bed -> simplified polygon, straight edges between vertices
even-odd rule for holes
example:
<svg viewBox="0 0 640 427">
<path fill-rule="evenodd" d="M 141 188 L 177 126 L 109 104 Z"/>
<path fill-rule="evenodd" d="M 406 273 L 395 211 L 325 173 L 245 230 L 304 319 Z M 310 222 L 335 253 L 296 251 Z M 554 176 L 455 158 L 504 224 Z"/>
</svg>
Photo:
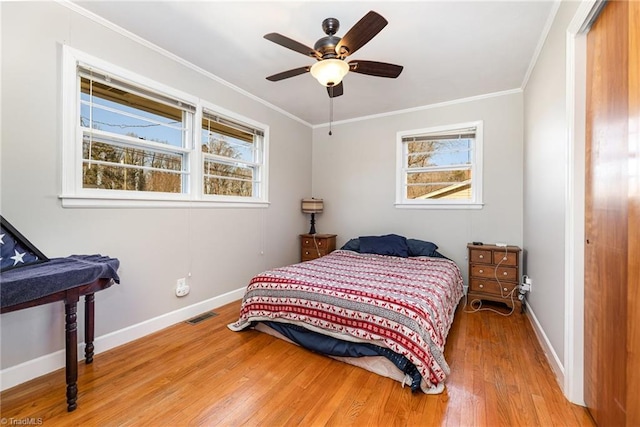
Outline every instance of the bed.
<svg viewBox="0 0 640 427">
<path fill-rule="evenodd" d="M 416 391 L 432 394 L 443 392 L 444 382 L 450 371 L 444 356 L 444 345 L 458 304 L 463 294 L 463 283 L 459 268 L 455 263 L 439 253 L 435 244 L 392 234 L 381 236 L 364 236 L 351 240 L 340 249 L 317 259 L 270 270 L 257 275 L 251 279 L 242 301 L 239 319 L 227 326 L 235 332 L 253 328 L 309 349 L 396 380 Z"/>
</svg>

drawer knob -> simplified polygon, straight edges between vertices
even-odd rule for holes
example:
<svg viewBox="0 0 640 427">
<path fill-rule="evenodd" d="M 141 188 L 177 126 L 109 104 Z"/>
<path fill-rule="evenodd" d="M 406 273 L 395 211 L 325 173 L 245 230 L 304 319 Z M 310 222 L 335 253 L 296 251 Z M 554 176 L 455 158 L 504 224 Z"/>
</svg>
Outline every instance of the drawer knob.
<svg viewBox="0 0 640 427">
<path fill-rule="evenodd" d="M 484 258 L 484 255 L 479 255 L 479 258 L 482 259 Z"/>
<path fill-rule="evenodd" d="M 481 269 L 480 268 L 479 273 L 483 273 L 483 270 Z"/>
<path fill-rule="evenodd" d="M 503 272 L 503 276 L 507 276 L 509 274 L 507 272 Z"/>
<path fill-rule="evenodd" d="M 309 252 L 307 251 L 305 251 L 305 255 L 309 255 Z"/>
<path fill-rule="evenodd" d="M 506 261 L 507 259 L 506 255 L 504 258 L 503 256 L 503 261 Z"/>
<path fill-rule="evenodd" d="M 479 287 L 482 288 L 485 286 L 482 284 L 480 284 Z"/>
<path fill-rule="evenodd" d="M 502 289 L 505 291 L 507 291 L 509 289 L 505 287 L 505 288 Z"/>
<path fill-rule="evenodd" d="M 305 240 L 305 244 L 308 244 L 309 242 L 309 240 Z"/>
</svg>

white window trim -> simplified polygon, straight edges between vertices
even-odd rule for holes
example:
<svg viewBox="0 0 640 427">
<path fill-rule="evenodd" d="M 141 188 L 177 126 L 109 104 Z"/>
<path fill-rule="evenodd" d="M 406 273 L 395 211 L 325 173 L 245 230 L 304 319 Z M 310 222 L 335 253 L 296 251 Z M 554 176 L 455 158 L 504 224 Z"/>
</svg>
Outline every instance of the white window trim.
<svg viewBox="0 0 640 427">
<path fill-rule="evenodd" d="M 402 209 L 482 209 L 483 205 L 482 190 L 483 177 L 482 170 L 483 160 L 482 156 L 483 150 L 483 120 L 470 122 L 461 123 L 397 132 L 396 141 L 396 194 L 395 207 Z M 473 174 L 472 197 L 470 201 L 460 200 L 410 200 L 405 198 L 404 194 L 404 190 L 406 182 L 406 174 L 404 171 L 404 146 L 402 141 L 404 137 L 420 134 L 443 132 L 472 127 L 476 127 L 476 136 L 473 151 L 473 157 L 472 166 Z"/>
<path fill-rule="evenodd" d="M 264 208 L 269 206 L 268 191 L 268 153 L 269 127 L 186 93 L 177 90 L 78 50 L 65 45 L 62 49 L 62 151 L 61 192 L 59 196 L 64 208 L 116 208 L 139 207 L 148 208 L 177 207 L 200 208 Z M 78 93 L 77 67 L 79 63 L 93 66 L 120 78 L 151 89 L 156 92 L 196 106 L 194 115 L 192 147 L 185 147 L 190 151 L 187 169 L 189 176 L 188 193 L 181 194 L 109 190 L 105 191 L 82 188 L 82 159 L 81 130 L 77 123 L 80 110 L 80 99 Z M 200 140 L 200 126 L 203 107 L 260 129 L 264 132 L 263 149 L 264 162 L 261 171 L 263 184 L 261 197 L 256 198 L 244 198 L 229 196 L 202 195 L 202 158 Z"/>
</svg>

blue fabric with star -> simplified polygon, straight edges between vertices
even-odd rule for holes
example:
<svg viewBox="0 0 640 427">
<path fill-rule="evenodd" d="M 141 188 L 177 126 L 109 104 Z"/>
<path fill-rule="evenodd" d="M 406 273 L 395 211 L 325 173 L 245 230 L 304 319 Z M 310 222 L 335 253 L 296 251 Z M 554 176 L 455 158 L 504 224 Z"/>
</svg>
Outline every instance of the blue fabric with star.
<svg viewBox="0 0 640 427">
<path fill-rule="evenodd" d="M 16 236 L 15 230 L 11 227 L 6 225 L 4 220 L 0 226 L 0 270 L 3 271 L 47 261 L 46 257 L 39 256 L 34 250 L 29 247 L 29 242 L 20 242 L 21 235 Z"/>
</svg>

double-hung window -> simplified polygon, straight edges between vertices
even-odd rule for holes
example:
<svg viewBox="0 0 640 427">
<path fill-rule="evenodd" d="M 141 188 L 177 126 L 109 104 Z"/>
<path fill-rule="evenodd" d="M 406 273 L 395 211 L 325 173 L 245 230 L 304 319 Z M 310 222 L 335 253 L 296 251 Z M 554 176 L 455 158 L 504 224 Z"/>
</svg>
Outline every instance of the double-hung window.
<svg viewBox="0 0 640 427">
<path fill-rule="evenodd" d="M 431 208 L 482 208 L 482 121 L 401 132 L 397 134 L 397 166 L 396 207 Z"/>
<path fill-rule="evenodd" d="M 268 127 L 206 102 L 195 96 L 184 93 L 65 46 L 63 51 L 63 178 L 61 199 L 64 206 L 145 206 L 149 207 L 160 206 L 246 206 L 267 207 L 267 143 Z"/>
<path fill-rule="evenodd" d="M 78 66 L 78 75 L 80 83 L 80 109 L 79 126 L 82 137 L 82 188 L 87 189 L 184 194 L 189 185 L 189 163 L 192 150 L 190 146 L 192 125 L 195 106 L 130 84 L 113 77 L 102 71 L 84 66 Z"/>
<path fill-rule="evenodd" d="M 201 142 L 203 165 L 203 192 L 205 196 L 215 196 L 221 199 L 232 197 L 260 198 L 263 186 L 264 174 L 264 132 L 260 129 L 220 115 L 204 107 L 202 117 Z"/>
</svg>

